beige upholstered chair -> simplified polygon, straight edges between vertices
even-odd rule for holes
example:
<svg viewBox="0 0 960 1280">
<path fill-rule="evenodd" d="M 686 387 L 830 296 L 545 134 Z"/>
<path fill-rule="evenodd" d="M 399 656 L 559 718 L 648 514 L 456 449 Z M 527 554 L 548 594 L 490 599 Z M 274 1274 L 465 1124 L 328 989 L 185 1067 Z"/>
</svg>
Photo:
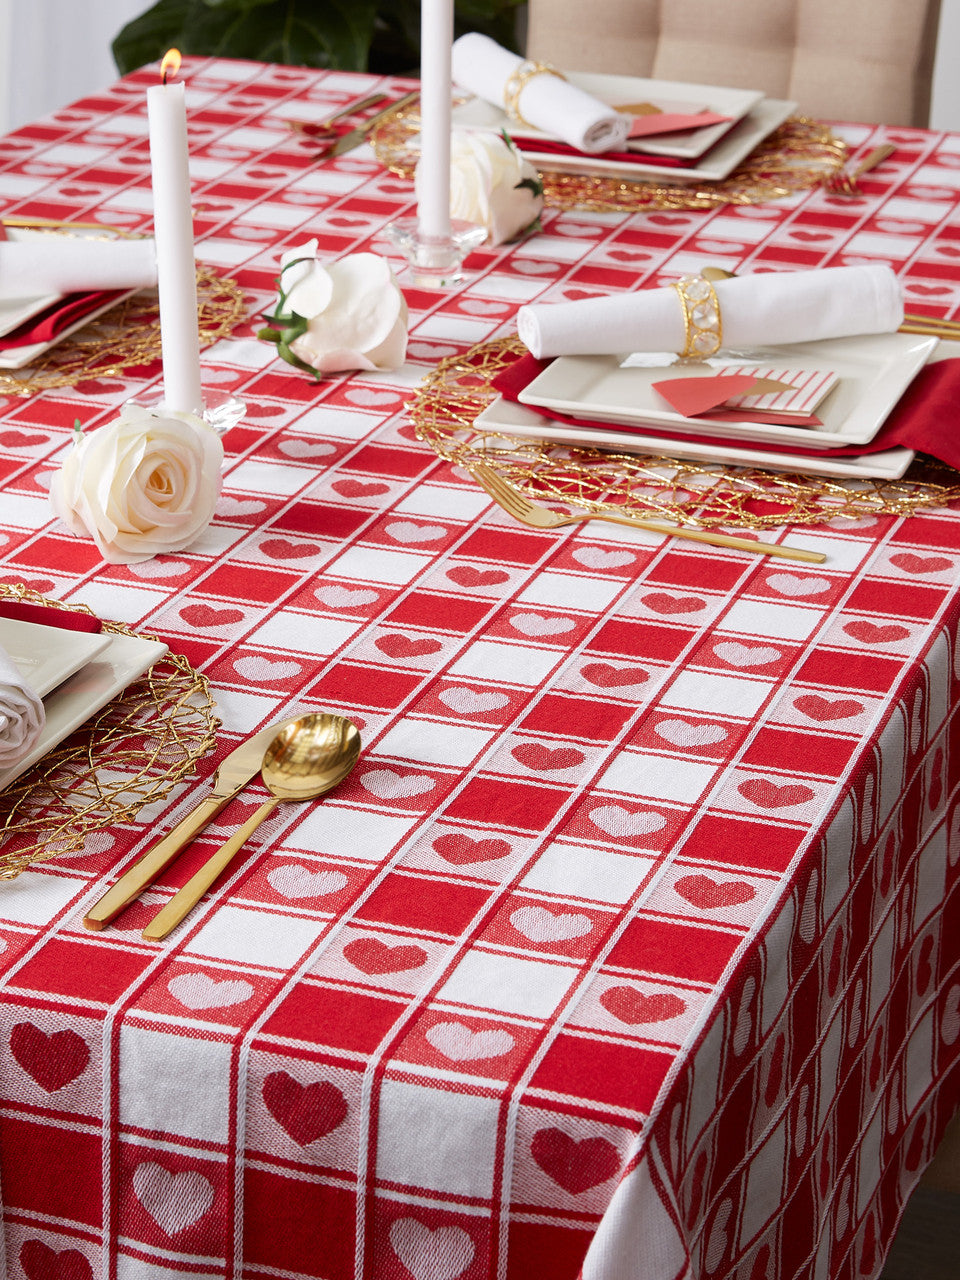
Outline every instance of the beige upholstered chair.
<svg viewBox="0 0 960 1280">
<path fill-rule="evenodd" d="M 588 0 L 529 0 L 527 56 L 571 70 L 594 71 L 759 89 L 772 97 L 798 101 L 800 110 L 819 119 L 926 125 L 928 120 L 931 76 L 941 0 L 754 0 Z"/>
</svg>

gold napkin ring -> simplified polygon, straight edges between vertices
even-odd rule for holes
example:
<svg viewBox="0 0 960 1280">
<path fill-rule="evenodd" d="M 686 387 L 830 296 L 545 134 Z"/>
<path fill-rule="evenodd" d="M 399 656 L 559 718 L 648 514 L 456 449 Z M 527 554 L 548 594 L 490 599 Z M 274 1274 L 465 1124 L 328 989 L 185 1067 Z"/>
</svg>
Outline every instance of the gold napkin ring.
<svg viewBox="0 0 960 1280">
<path fill-rule="evenodd" d="M 526 60 L 519 63 L 504 85 L 503 96 L 504 108 L 508 117 L 517 123 L 531 128 L 535 127 L 521 115 L 519 108 L 520 96 L 529 81 L 539 75 L 544 74 L 553 75 L 565 81 L 564 74 L 546 62 Z"/>
<path fill-rule="evenodd" d="M 715 355 L 722 345 L 722 322 L 720 308 L 716 293 L 710 281 L 701 276 L 685 276 L 673 284 L 678 295 L 683 313 L 685 332 L 684 348 L 679 354 L 682 359 L 705 360 Z"/>
</svg>

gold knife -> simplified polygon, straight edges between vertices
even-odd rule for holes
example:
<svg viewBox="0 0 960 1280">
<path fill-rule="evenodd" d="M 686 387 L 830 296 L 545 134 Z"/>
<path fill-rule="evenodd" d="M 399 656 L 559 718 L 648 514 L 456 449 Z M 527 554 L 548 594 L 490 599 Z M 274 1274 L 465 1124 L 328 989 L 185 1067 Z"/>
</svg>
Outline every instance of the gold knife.
<svg viewBox="0 0 960 1280">
<path fill-rule="evenodd" d="M 420 90 L 415 90 L 405 95 L 374 114 L 353 129 L 341 136 L 329 151 L 325 152 L 325 156 L 339 156 L 359 146 L 366 138 L 370 131 L 386 117 L 405 106 L 420 96 Z"/>
<path fill-rule="evenodd" d="M 262 729 L 240 745 L 223 760 L 214 773 L 212 790 L 160 841 L 152 845 L 88 911 L 81 922 L 88 930 L 100 931 L 161 874 L 177 855 L 242 789 L 259 772 L 265 751 L 276 735 L 297 716 L 290 718 Z"/>
</svg>

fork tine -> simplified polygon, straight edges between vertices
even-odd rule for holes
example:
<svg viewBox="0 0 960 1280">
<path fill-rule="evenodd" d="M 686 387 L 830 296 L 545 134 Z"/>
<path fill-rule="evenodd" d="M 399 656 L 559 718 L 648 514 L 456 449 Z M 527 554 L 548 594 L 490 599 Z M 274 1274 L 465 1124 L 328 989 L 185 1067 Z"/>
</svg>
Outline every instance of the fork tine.
<svg viewBox="0 0 960 1280">
<path fill-rule="evenodd" d="M 476 465 L 474 469 L 474 476 L 490 496 L 510 514 L 527 513 L 530 505 L 516 489 L 502 478 L 498 473 L 483 465 Z"/>
</svg>

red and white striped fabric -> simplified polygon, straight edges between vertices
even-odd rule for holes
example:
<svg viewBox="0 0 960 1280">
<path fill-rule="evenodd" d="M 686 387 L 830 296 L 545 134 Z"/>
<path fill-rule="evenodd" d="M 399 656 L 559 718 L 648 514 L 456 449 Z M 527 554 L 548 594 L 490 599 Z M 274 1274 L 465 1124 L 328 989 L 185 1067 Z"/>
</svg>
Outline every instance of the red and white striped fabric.
<svg viewBox="0 0 960 1280">
<path fill-rule="evenodd" d="M 400 372 L 313 381 L 276 361 L 250 325 L 203 356 L 208 380 L 245 398 L 248 417 L 228 435 L 225 491 L 213 526 L 188 553 L 112 568 L 52 520 L 44 490 L 76 417 L 92 429 L 143 383 L 106 380 L 0 404 L 0 582 L 18 582 L 156 632 L 209 674 L 224 723 L 222 750 L 297 709 L 342 710 L 361 727 L 365 750 L 353 777 L 320 804 L 282 807 L 201 907 L 162 945 L 142 941 L 142 925 L 263 795 L 251 786 L 143 898 L 100 935 L 82 930 L 84 907 L 198 796 L 204 783 L 0 887 L 0 1181 L 9 1280 L 164 1280 L 170 1276 L 384 1280 L 842 1280 L 877 1276 L 901 1209 L 960 1096 L 960 747 L 957 743 L 960 517 L 954 510 L 792 531 L 790 539 L 828 554 L 812 569 L 596 523 L 549 535 L 520 527 L 414 437 L 403 403 L 435 360 L 507 331 L 521 302 L 635 288 L 717 260 L 771 270 L 883 259 L 903 274 L 911 307 L 950 314 L 960 300 L 960 138 L 912 130 L 845 128 L 853 142 L 895 141 L 893 165 L 854 202 L 816 191 L 760 207 L 628 216 L 547 210 L 542 235 L 475 256 L 467 284 L 447 293 L 410 288 L 410 360 Z M 316 166 L 283 122 L 323 114 L 382 82 L 374 78 L 223 61 L 186 60 L 199 255 L 245 285 L 252 313 L 269 305 L 280 252 L 313 235 L 329 255 L 386 247 L 382 227 L 412 204 L 410 185 L 383 171 L 366 148 Z M 0 141 L 1 212 L 148 228 L 151 210 L 144 94 L 152 69 Z"/>
</svg>

